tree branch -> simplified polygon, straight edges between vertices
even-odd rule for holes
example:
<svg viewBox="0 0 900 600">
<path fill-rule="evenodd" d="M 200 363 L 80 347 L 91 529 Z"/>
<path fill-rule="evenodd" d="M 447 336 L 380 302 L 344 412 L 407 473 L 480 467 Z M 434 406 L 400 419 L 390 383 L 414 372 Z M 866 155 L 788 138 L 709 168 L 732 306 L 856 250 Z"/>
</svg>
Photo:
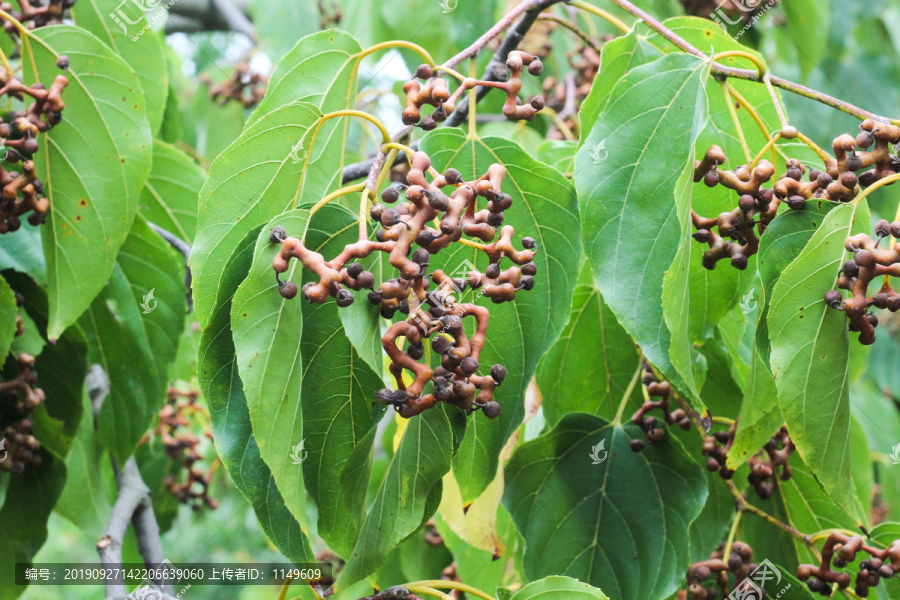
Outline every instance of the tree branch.
<svg viewBox="0 0 900 600">
<path fill-rule="evenodd" d="M 134 526 L 138 547 L 145 564 L 149 567 L 155 567 L 165 562 L 157 521 L 153 510 L 151 492 L 141 477 L 135 458 L 131 456 L 121 470 L 117 461 L 111 458 L 117 481 L 118 497 L 112 510 L 105 532 L 96 545 L 102 567 L 120 568 L 122 563 L 122 544 L 130 522 Z M 109 390 L 109 380 L 100 365 L 92 365 L 86 383 L 95 421 Z M 133 598 L 127 591 L 123 580 L 106 580 L 106 600 L 121 600 Z M 175 600 L 170 585 L 162 581 L 153 593 L 154 600 Z"/>
</svg>

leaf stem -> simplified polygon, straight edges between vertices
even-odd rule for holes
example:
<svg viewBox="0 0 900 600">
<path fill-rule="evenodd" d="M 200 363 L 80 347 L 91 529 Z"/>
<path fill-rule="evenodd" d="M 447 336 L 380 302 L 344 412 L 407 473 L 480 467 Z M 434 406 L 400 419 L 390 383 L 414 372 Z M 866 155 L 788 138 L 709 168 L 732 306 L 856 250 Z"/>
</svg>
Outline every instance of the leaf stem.
<svg viewBox="0 0 900 600">
<path fill-rule="evenodd" d="M 6 11 L 0 10 L 0 19 L 4 20 L 11 23 L 18 31 L 21 38 L 27 36 L 28 32 L 26 28 L 22 25 L 23 24 Z"/>
<path fill-rule="evenodd" d="M 439 598 L 442 600 L 451 600 L 450 596 L 435 589 L 425 586 L 406 585 L 405 588 L 411 593 L 419 595 L 425 595 Z"/>
<path fill-rule="evenodd" d="M 435 62 L 428 51 L 422 47 L 414 43 L 404 40 L 391 40 L 376 44 L 367 48 L 360 53 L 359 60 L 381 50 L 391 48 L 402 48 L 412 50 L 420 55 L 430 67 L 435 67 Z"/>
<path fill-rule="evenodd" d="M 753 169 L 756 165 L 762 158 L 767 151 L 774 146 L 778 139 L 780 139 L 782 135 L 780 130 L 771 137 L 767 143 L 752 160 L 748 168 Z"/>
<path fill-rule="evenodd" d="M 377 118 L 365 112 L 352 109 L 345 109 L 327 113 L 318 118 L 317 127 L 319 128 L 327 121 L 333 118 L 348 116 L 356 117 L 364 119 L 374 124 L 379 130 L 382 136 L 382 143 L 390 142 L 391 138 L 389 131 L 383 123 Z M 306 151 L 312 151 L 311 148 Z"/>
<path fill-rule="evenodd" d="M 335 199 L 342 196 L 363 190 L 365 187 L 365 183 L 344 187 L 329 194 L 314 204 L 310 211 L 310 215 L 314 214 L 323 206 Z"/>
<path fill-rule="evenodd" d="M 798 131 L 797 133 L 797 137 L 813 150 L 823 161 L 826 167 L 833 158 L 817 144 L 814 141 L 804 134 Z"/>
<path fill-rule="evenodd" d="M 736 129 L 747 163 L 751 163 L 752 156 L 744 133 L 734 105 L 734 99 L 730 93 L 727 81 L 719 81 L 719 82 L 734 125 Z"/>
<path fill-rule="evenodd" d="M 735 515 L 728 535 L 724 549 L 723 556 L 727 560 L 731 553 L 731 548 L 736 536 L 737 530 L 741 521 L 743 513 L 743 510 L 738 510 Z"/>
<path fill-rule="evenodd" d="M 288 590 L 293 580 L 292 576 L 288 576 L 284 581 L 279 593 L 277 600 L 285 600 L 287 595 Z"/>
<path fill-rule="evenodd" d="M 764 137 L 768 138 L 770 135 L 769 131 L 755 107 L 750 103 L 746 99 L 729 81 L 727 84 L 729 90 L 729 94 L 739 102 L 747 111 L 756 123 Z M 777 163 L 777 156 L 779 153 L 786 162 L 787 158 L 777 145 L 772 150 L 773 165 Z"/>
<path fill-rule="evenodd" d="M 621 423 L 625 408 L 632 393 L 640 378 L 642 370 L 640 363 L 633 377 L 624 393 L 613 422 L 613 426 L 619 426 Z"/>
<path fill-rule="evenodd" d="M 617 28 L 624 33 L 628 33 L 631 28 L 621 20 L 608 12 L 582 0 L 570 0 L 569 4 L 574 7 L 588 12 L 605 20 Z"/>
<path fill-rule="evenodd" d="M 439 589 L 451 589 L 464 592 L 485 600 L 495 600 L 497 599 L 478 589 L 463 583 L 459 582 L 439 580 L 427 580 L 414 582 L 404 586 L 412 591 L 411 586 L 422 586 Z"/>
<path fill-rule="evenodd" d="M 861 200 L 867 197 L 870 193 L 879 188 L 897 181 L 900 180 L 900 173 L 895 173 L 895 174 L 885 177 L 877 181 L 863 191 L 855 198 L 851 201 L 857 206 Z"/>
<path fill-rule="evenodd" d="M 765 512 L 748 502 L 743 495 L 737 488 L 733 481 L 729 480 L 725 482 L 734 498 L 739 511 L 746 511 L 752 513 L 785 532 L 797 538 L 807 544 L 812 545 L 810 536 L 802 533 Z"/>
</svg>

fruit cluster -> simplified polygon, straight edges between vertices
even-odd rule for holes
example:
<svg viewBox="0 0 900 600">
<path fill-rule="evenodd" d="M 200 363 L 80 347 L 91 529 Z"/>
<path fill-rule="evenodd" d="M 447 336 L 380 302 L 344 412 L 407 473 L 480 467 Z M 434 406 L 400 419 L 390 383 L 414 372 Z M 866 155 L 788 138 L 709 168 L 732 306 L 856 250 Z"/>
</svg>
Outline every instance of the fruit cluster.
<svg viewBox="0 0 900 600">
<path fill-rule="evenodd" d="M 507 82 L 477 80 L 473 78 L 465 78 L 455 92 L 451 96 L 446 80 L 435 76 L 434 71 L 429 65 L 419 65 L 414 78 L 404 83 L 403 90 L 406 95 L 406 105 L 402 114 L 403 122 L 407 125 L 417 124 L 426 131 L 433 129 L 447 118 L 455 109 L 457 102 L 464 92 L 477 86 L 491 87 L 503 90 L 507 95 L 507 99 L 502 109 L 503 114 L 511 121 L 530 120 L 545 106 L 543 96 L 534 96 L 527 105 L 520 105 L 519 93 L 522 86 L 522 73 L 526 68 L 531 75 L 538 76 L 543 72 L 543 65 L 538 57 L 521 51 L 511 51 L 505 63 L 511 74 Z M 431 114 L 423 118 L 420 110 L 426 105 L 435 107 Z M 424 80 L 424 85 L 415 79 Z"/>
<path fill-rule="evenodd" d="M 369 289 L 368 298 L 388 320 L 398 311 L 408 316 L 390 326 L 381 342 L 391 362 L 389 370 L 396 380 L 397 390 L 381 389 L 375 399 L 384 404 L 393 406 L 403 417 L 412 417 L 442 401 L 453 404 L 470 413 L 480 408 L 490 419 L 500 415 L 500 406 L 493 398 L 494 389 L 506 378 L 506 368 L 494 364 L 488 376 L 478 376 L 479 359 L 486 340 L 489 308 L 457 300 L 465 288 L 478 289 L 495 304 L 513 300 L 518 292 L 534 288 L 536 242 L 530 238 L 522 238 L 523 251 L 512 246 L 514 227 L 506 225 L 496 232 L 513 200 L 500 189 L 506 173 L 504 166 L 494 163 L 482 177 L 466 183 L 456 169 L 449 169 L 429 182 L 424 175 L 431 170 L 431 161 L 425 152 L 414 152 L 411 157 L 404 203 L 392 209 L 376 202 L 370 215 L 381 224 L 375 240 L 363 239 L 348 245 L 330 262 L 321 255 L 304 247 L 300 239 L 289 237 L 281 227 L 272 228 L 270 240 L 282 247 L 272 262 L 281 295 L 289 299 L 298 293 L 295 283 L 278 280 L 278 275 L 288 270 L 291 258 L 297 258 L 304 267 L 320 279 L 303 285 L 302 294 L 310 302 L 323 303 L 331 296 L 341 308 L 354 303 L 353 291 Z M 475 245 L 488 256 L 489 264 L 484 273 L 471 269 L 461 278 L 454 278 L 440 270 L 426 273 L 431 256 L 459 241 L 464 233 L 490 243 Z M 375 277 L 358 262 L 375 252 L 384 252 L 399 275 L 376 286 Z M 434 369 L 426 362 L 420 362 L 425 354 L 425 341 L 431 339 L 431 348 L 440 356 L 440 365 Z M 388 187 L 381 197 L 389 205 L 399 200 L 400 188 Z M 467 317 L 475 322 L 475 330 L 470 339 L 462 326 Z M 413 373 L 415 379 L 408 387 L 403 380 L 404 369 Z M 499 264 L 505 257 L 515 264 L 504 270 Z M 477 210 L 478 198 L 487 200 L 487 209 Z M 433 393 L 424 393 L 428 383 L 433 384 Z M 406 349 L 401 348 L 400 338 L 406 339 Z M 437 229 L 428 226 L 433 220 L 439 224 Z M 449 197 L 442 189 L 454 188 Z M 429 290 L 433 282 L 438 289 Z"/>
<path fill-rule="evenodd" d="M 27 466 L 39 467 L 41 463 L 41 444 L 32 434 L 33 421 L 32 416 L 36 408 L 45 402 L 44 392 L 35 386 L 37 375 L 34 368 L 35 358 L 27 353 L 19 353 L 17 361 L 18 375 L 13 379 L 0 383 L 0 400 L 5 406 L 1 414 L 12 414 L 12 419 L 3 419 L 8 423 L 0 436 L 4 441 L 0 453 L 3 459 L 0 463 L 0 471 L 7 471 L 16 474 L 22 473 Z"/>
<path fill-rule="evenodd" d="M 854 254 L 854 258 L 844 263 L 837 281 L 837 288 L 850 291 L 851 295 L 845 299 L 839 290 L 829 290 L 824 297 L 826 304 L 832 308 L 844 311 L 850 322 L 849 331 L 858 332 L 860 344 L 869 345 L 875 341 L 875 329 L 878 324 L 877 315 L 868 312 L 870 306 L 897 312 L 900 307 L 900 294 L 894 291 L 890 282 L 889 276 L 900 277 L 900 248 L 895 244 L 888 244 L 887 249 L 880 246 L 882 240 L 887 237 L 900 237 L 900 221 L 890 222 L 881 219 L 875 227 L 876 240 L 863 233 L 845 239 L 845 249 Z M 878 292 L 869 298 L 867 289 L 870 283 L 879 276 L 884 276 L 884 283 Z"/>
<path fill-rule="evenodd" d="M 208 86 L 209 96 L 212 101 L 217 102 L 222 106 L 226 105 L 229 101 L 235 101 L 241 103 L 246 108 L 251 108 L 259 104 L 265 95 L 268 84 L 268 77 L 263 74 L 251 71 L 249 63 L 243 62 L 236 65 L 235 70 L 235 76 L 219 84 L 213 84 L 212 79 L 207 75 L 201 76 L 200 80 Z"/>
<path fill-rule="evenodd" d="M 692 221 L 696 231 L 694 239 L 709 246 L 702 259 L 703 266 L 712 270 L 718 261 L 728 257 L 735 268 L 746 269 L 749 258 L 759 250 L 759 236 L 775 217 L 780 203 L 785 202 L 790 209 L 801 210 L 810 199 L 849 202 L 859 194 L 860 186 L 866 187 L 900 170 L 900 159 L 890 153 L 890 145 L 900 142 L 900 127 L 867 119 L 860 124 L 858 136 L 844 134 L 835 138 L 832 144 L 834 155 L 824 161 L 824 171 L 806 167 L 796 159 L 789 159 L 786 170 L 772 188 L 761 188 L 775 173 L 774 165 L 763 159 L 756 165 L 743 165 L 732 171 L 718 169 L 727 159 L 719 146 L 711 146 L 701 161 L 695 161 L 694 182 L 702 180 L 709 187 L 720 185 L 739 193 L 738 207 L 713 218 L 701 217 L 692 211 Z M 794 139 L 800 134 L 792 127 L 785 127 L 779 135 L 785 139 Z M 809 181 L 802 181 L 805 174 Z"/>
<path fill-rule="evenodd" d="M 661 381 L 657 378 L 649 364 L 644 360 L 642 364 L 643 373 L 642 382 L 646 389 L 649 396 L 661 399 L 656 401 L 646 400 L 641 407 L 632 417 L 632 422 L 640 427 L 647 436 L 647 440 L 637 439 L 632 440 L 630 444 L 631 449 L 636 452 L 643 450 L 647 443 L 656 444 L 662 441 L 666 434 L 666 430 L 660 426 L 659 420 L 653 416 L 647 416 L 648 412 L 657 409 L 662 410 L 665 423 L 669 425 L 678 424 L 683 430 L 689 430 L 691 426 L 691 418 L 680 408 L 670 411 L 670 396 L 673 392 L 670 385 L 667 381 Z"/>
<path fill-rule="evenodd" d="M 688 589 L 688 596 L 693 600 L 715 600 L 718 596 L 717 586 L 721 590 L 723 598 L 729 598 L 729 573 L 734 574 L 735 582 L 733 590 L 739 590 L 742 583 L 758 566 L 751 562 L 752 556 L 752 548 L 744 542 L 736 541 L 731 546 L 728 558 L 724 557 L 725 543 L 721 543 L 710 559 L 695 563 L 690 565 L 687 573 Z M 704 586 L 704 582 L 710 582 L 709 586 Z"/>
<path fill-rule="evenodd" d="M 860 597 L 868 597 L 870 588 L 877 586 L 880 580 L 891 578 L 900 571 L 900 540 L 895 540 L 887 549 L 879 549 L 864 544 L 865 540 L 861 535 L 848 536 L 840 532 L 833 532 L 827 538 L 822 548 L 820 565 L 800 564 L 797 570 L 797 575 L 800 580 L 806 581 L 810 590 L 829 597 L 832 592 L 831 584 L 837 584 L 841 590 L 848 588 L 852 578 L 850 574 L 833 570 L 832 566 L 838 569 L 843 568 L 854 561 L 858 552 L 862 551 L 872 557 L 860 562 L 855 584 L 856 595 Z"/>
<path fill-rule="evenodd" d="M 158 425 L 156 431 L 162 442 L 167 456 L 172 459 L 181 461 L 181 466 L 187 471 L 187 479 L 182 483 L 178 483 L 175 474 L 171 474 L 166 477 L 165 484 L 167 488 L 179 502 L 191 505 L 194 510 L 199 510 L 202 505 L 214 510 L 219 504 L 218 500 L 209 497 L 209 486 L 214 472 L 212 469 L 205 474 L 195 466 L 202 458 L 197 449 L 200 441 L 188 428 L 192 425 L 189 416 L 201 410 L 197 407 L 198 391 L 183 392 L 171 386 L 167 392 L 167 401 L 160 412 Z"/>
<path fill-rule="evenodd" d="M 6 163 L 21 163 L 22 173 L 0 169 L 0 234 L 17 231 L 21 226 L 21 216 L 28 213 L 28 222 L 35 227 L 43 223 L 49 209 L 49 201 L 44 195 L 43 183 L 36 177 L 34 164 L 31 158 L 39 149 L 37 134 L 46 132 L 62 120 L 61 112 L 66 107 L 60 96 L 69 82 L 66 76 L 58 75 L 48 91 L 40 82 L 29 87 L 0 69 L 0 98 L 4 95 L 23 101 L 27 95 L 35 100 L 25 109 L 11 112 L 9 116 L 10 122 L 6 123 L 0 120 L 0 137 L 6 150 L 2 160 Z M 68 69 L 69 59 L 63 54 L 57 61 L 57 66 L 64 70 Z"/>
<path fill-rule="evenodd" d="M 733 444 L 734 436 L 736 429 L 736 421 L 726 430 L 717 431 L 705 437 L 702 444 L 702 453 L 707 459 L 707 469 L 711 472 L 718 472 L 722 479 L 730 480 L 735 472 L 726 466 L 727 455 Z"/>
<path fill-rule="evenodd" d="M 51 25 L 62 24 L 65 11 L 72 8 L 77 0 L 49 0 L 43 5 L 32 0 L 17 0 L 20 10 L 16 11 L 10 2 L 0 2 L 0 9 L 14 17 L 18 22 L 30 29 Z M 17 36 L 19 31 L 11 21 L 3 21 L 3 27 L 10 36 Z"/>
<path fill-rule="evenodd" d="M 789 463 L 790 455 L 794 452 L 795 447 L 789 436 L 786 426 L 783 425 L 779 430 L 764 446 L 762 451 L 749 459 L 748 464 L 750 471 L 747 479 L 762 499 L 770 499 L 774 491 L 774 478 L 777 473 L 782 481 L 787 481 L 793 476 Z M 782 467 L 779 475 L 778 467 Z"/>
</svg>

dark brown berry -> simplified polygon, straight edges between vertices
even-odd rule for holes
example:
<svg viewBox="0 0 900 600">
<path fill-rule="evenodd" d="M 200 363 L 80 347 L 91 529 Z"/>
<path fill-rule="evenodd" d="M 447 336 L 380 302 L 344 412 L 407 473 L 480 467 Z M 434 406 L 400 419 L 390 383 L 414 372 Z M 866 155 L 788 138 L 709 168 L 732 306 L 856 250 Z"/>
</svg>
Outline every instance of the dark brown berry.
<svg viewBox="0 0 900 600">
<path fill-rule="evenodd" d="M 297 294 L 298 290 L 297 286 L 293 282 L 287 281 L 281 281 L 278 285 L 279 292 L 284 298 L 289 299 L 293 299 Z"/>
<path fill-rule="evenodd" d="M 495 401 L 491 401 L 486 403 L 482 406 L 482 410 L 485 415 L 490 419 L 494 419 L 500 416 L 502 411 L 501 407 L 499 403 Z"/>
</svg>

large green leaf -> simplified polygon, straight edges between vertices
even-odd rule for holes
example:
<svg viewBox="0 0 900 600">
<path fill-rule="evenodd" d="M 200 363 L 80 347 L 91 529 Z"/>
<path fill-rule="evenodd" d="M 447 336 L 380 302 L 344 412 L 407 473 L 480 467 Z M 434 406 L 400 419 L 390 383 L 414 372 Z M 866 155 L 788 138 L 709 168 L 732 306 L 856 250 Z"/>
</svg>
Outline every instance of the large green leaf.
<svg viewBox="0 0 900 600">
<path fill-rule="evenodd" d="M 672 337 L 663 320 L 663 279 L 678 251 L 681 235 L 676 198 L 676 185 L 693 156 L 692 135 L 696 105 L 701 101 L 707 71 L 705 62 L 693 56 L 680 54 L 667 56 L 630 71 L 619 81 L 577 156 L 575 181 L 580 205 L 585 252 L 593 268 L 596 283 L 608 305 L 651 362 L 681 391 L 697 396 L 670 360 L 670 354 L 690 361 L 690 349 L 683 336 L 679 336 L 680 347 L 670 349 Z M 593 149 L 605 145 L 607 154 L 596 154 Z"/>
<path fill-rule="evenodd" d="M 779 403 L 789 431 L 799 453 L 828 494 L 842 509 L 855 516 L 849 457 L 849 437 L 850 421 L 848 369 L 849 347 L 846 318 L 842 312 L 828 308 L 823 299 L 824 292 L 833 288 L 845 256 L 844 241 L 853 230 L 868 230 L 868 207 L 864 203 L 841 205 L 830 212 L 800 254 L 784 271 L 773 289 L 768 317 L 772 372 L 775 378 Z"/>
<path fill-rule="evenodd" d="M 440 171 L 453 166 L 468 180 L 482 176 L 494 162 L 503 165 L 508 172 L 501 188 L 512 197 L 512 207 L 506 211 L 504 223 L 515 227 L 516 246 L 522 237 L 531 236 L 537 243 L 535 286 L 532 290 L 518 293 L 514 301 L 492 306 L 486 342 L 479 362 L 487 368 L 496 362 L 505 365 L 509 374 L 503 385 L 496 389 L 495 398 L 503 407 L 503 415 L 496 421 L 479 418 L 471 419 L 461 448 L 454 460 L 454 467 L 465 503 L 474 500 L 496 476 L 499 454 L 507 438 L 521 422 L 524 415 L 524 392 L 540 357 L 556 340 L 568 320 L 581 252 L 576 198 L 572 184 L 557 171 L 533 159 L 514 143 L 501 138 L 470 138 L 458 130 L 435 130 L 423 140 L 420 147 L 431 156 L 434 167 Z M 455 273 L 469 261 L 483 272 L 489 262 L 483 253 L 461 244 L 456 244 L 432 258 L 431 268 L 441 268 L 448 273 Z M 482 305 L 491 304 L 484 296 L 472 300 Z"/>
<path fill-rule="evenodd" d="M 591 131 L 598 116 L 605 107 L 615 85 L 625 74 L 635 67 L 648 63 L 662 56 L 662 52 L 638 33 L 635 28 L 626 34 L 604 44 L 601 52 L 602 66 L 593 83 L 590 92 L 579 108 L 579 120 L 583 131 Z M 597 150 L 608 150 L 607 148 Z"/>
<path fill-rule="evenodd" d="M 145 101 L 147 114 L 152 134 L 158 132 L 162 122 L 168 91 L 168 75 L 163 41 L 159 34 L 149 29 L 145 8 L 138 3 L 115 0 L 86 0 L 73 7 L 70 14 L 76 25 L 95 35 L 121 57 L 130 66 L 140 82 Z"/>
<path fill-rule="evenodd" d="M 637 453 L 630 450 L 630 440 L 645 437 L 637 427 L 629 423 L 625 427 L 588 415 L 575 413 L 565 416 L 553 430 L 519 447 L 506 467 L 505 504 L 525 540 L 524 569 L 529 580 L 553 574 L 567 575 L 603 589 L 615 598 L 636 598 L 660 600 L 672 594 L 680 584 L 689 561 L 688 543 L 673 544 L 671 540 L 688 540 L 688 527 L 700 512 L 707 498 L 706 474 L 673 437 Z M 606 456 L 599 465 L 591 456 Z M 597 450 L 602 440 L 605 448 Z"/>
<path fill-rule="evenodd" d="M 139 218 L 120 252 L 117 263 L 109 282 L 80 321 L 91 343 L 90 360 L 102 366 L 110 380 L 110 392 L 98 416 L 98 437 L 111 453 L 122 461 L 130 456 L 165 398 L 168 368 L 175 356 L 186 311 L 183 257 L 175 251 Z"/>
<path fill-rule="evenodd" d="M 261 456 L 269 467 L 286 505 L 300 523 L 306 519 L 306 495 L 303 482 L 303 470 L 292 457 L 300 455 L 292 450 L 303 442 L 300 396 L 303 367 L 300 352 L 300 341 L 303 327 L 302 302 L 285 300 L 278 292 L 271 263 L 279 247 L 269 241 L 270 229 L 279 224 L 294 236 L 304 240 L 309 220 L 309 209 L 296 209 L 276 218 L 260 231 L 250 273 L 234 295 L 231 312 L 233 336 L 238 365 L 255 437 Z M 289 280 L 300 263 L 295 260 L 285 276 Z"/>
<path fill-rule="evenodd" d="M 512 600 L 587 600 L 591 599 L 600 600 L 608 600 L 607 596 L 600 590 L 580 581 L 566 577 L 550 576 L 526 585 L 512 596 Z"/>
<path fill-rule="evenodd" d="M 198 362 L 198 377 L 202 391 L 208 402 L 217 452 L 236 486 L 252 506 L 263 529 L 278 549 L 290 560 L 298 563 L 315 561 L 314 555 L 305 531 L 287 508 L 268 467 L 261 457 L 252 429 L 248 407 L 239 376 L 230 324 L 232 298 L 239 284 L 249 273 L 256 241 L 261 227 L 257 227 L 236 244 L 230 259 L 223 267 L 225 276 L 214 300 L 210 325 L 202 332 Z"/>
<path fill-rule="evenodd" d="M 64 54 L 70 56 L 69 83 L 62 97 L 66 105 L 61 122 L 42 139 L 35 161 L 37 175 L 42 180 L 51 203 L 51 210 L 42 237 L 47 264 L 51 317 L 48 335 L 54 339 L 80 316 L 100 291 L 113 270 L 117 253 L 128 234 L 135 215 L 139 194 L 150 168 L 152 139 L 145 100 L 133 69 L 91 33 L 73 26 L 61 25 L 37 29 L 22 38 L 23 72 L 26 82 L 40 81 L 48 86 L 61 71 L 55 66 L 58 56 Z"/>
<path fill-rule="evenodd" d="M 546 422 L 553 426 L 569 412 L 583 412 L 609 419 L 613 417 L 639 366 L 639 355 L 630 338 L 604 301 L 595 285 L 589 268 L 586 262 L 582 267 L 574 294 L 570 319 L 560 337 L 541 359 L 536 370 L 535 378 L 543 398 L 541 405 Z M 636 409 L 644 402 L 639 386 L 633 386 L 632 399 Z"/>
<path fill-rule="evenodd" d="M 141 214 L 148 221 L 174 234 L 189 243 L 193 241 L 197 225 L 198 195 L 206 179 L 206 172 L 188 155 L 174 146 L 155 140 L 153 147 L 153 164 L 141 196 Z"/>
<path fill-rule="evenodd" d="M 195 308 L 201 328 L 205 328 L 210 320 L 218 288 L 226 275 L 224 267 L 230 259 L 236 245 L 250 230 L 267 222 L 282 212 L 294 208 L 304 189 L 305 173 L 302 163 L 293 161 L 292 152 L 305 133 L 321 114 L 315 106 L 304 102 L 294 102 L 277 109 L 252 125 L 212 164 L 209 176 L 200 193 L 197 236 L 192 249 L 191 260 Z"/>
<path fill-rule="evenodd" d="M 359 538 L 335 586 L 336 590 L 345 588 L 371 574 L 383 564 L 389 553 L 405 539 L 417 531 L 436 509 L 435 498 L 440 499 L 442 477 L 449 471 L 454 448 L 453 424 L 447 413 L 458 410 L 440 405 L 410 420 L 360 532 Z"/>
<path fill-rule="evenodd" d="M 676 183 L 674 194 L 677 216 L 681 226 L 681 243 L 671 266 L 666 272 L 663 280 L 662 301 L 664 321 L 671 333 L 669 357 L 674 368 L 681 376 L 689 394 L 697 401 L 701 385 L 695 376 L 695 357 L 691 351 L 693 338 L 690 327 L 691 306 L 695 304 L 691 297 L 690 274 L 693 266 L 698 262 L 700 252 L 692 238 L 693 228 L 691 215 L 693 182 L 693 155 L 688 153 L 682 172 Z M 690 146 L 694 145 L 700 132 L 706 125 L 708 117 L 708 106 L 701 95 L 696 105 L 691 128 Z M 704 82 L 708 76 L 708 70 L 703 70 L 700 77 Z"/>
<path fill-rule="evenodd" d="M 379 378 L 356 353 L 345 335 L 336 304 L 314 305 L 282 298 L 273 282 L 272 259 L 279 247 L 269 241 L 269 230 L 278 224 L 313 250 L 327 256 L 337 255 L 347 242 L 356 241 L 356 217 L 340 206 L 328 206 L 318 211 L 310 224 L 308 209 L 297 209 L 275 218 L 260 234 L 251 271 L 235 295 L 232 311 L 232 325 L 240 372 L 261 457 L 267 462 L 287 505 L 298 520 L 306 518 L 304 475 L 310 476 L 306 486 L 319 507 L 319 533 L 338 553 L 350 554 L 363 513 L 370 455 L 375 436 L 368 435 L 376 415 L 372 407 L 374 392 L 382 386 Z M 291 457 L 302 439 L 306 454 L 302 471 Z M 285 277 L 301 281 L 304 274 L 296 261 Z M 349 479 L 341 477 L 344 470 L 354 473 Z"/>
</svg>

